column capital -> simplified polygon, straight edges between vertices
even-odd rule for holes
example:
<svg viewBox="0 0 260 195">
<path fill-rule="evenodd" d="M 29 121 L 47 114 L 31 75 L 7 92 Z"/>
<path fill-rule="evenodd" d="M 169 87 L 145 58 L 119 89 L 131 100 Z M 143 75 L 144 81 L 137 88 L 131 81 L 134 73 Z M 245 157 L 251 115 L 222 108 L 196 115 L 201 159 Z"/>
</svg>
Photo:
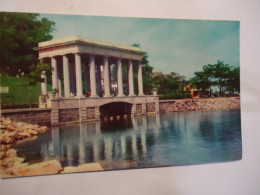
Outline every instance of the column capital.
<svg viewBox="0 0 260 195">
<path fill-rule="evenodd" d="M 143 64 L 141 60 L 136 61 L 139 63 L 137 64 L 143 66 Z"/>
<path fill-rule="evenodd" d="M 50 55 L 49 58 L 51 58 L 56 59 L 57 57 L 57 55 Z"/>
<path fill-rule="evenodd" d="M 67 53 L 61 54 L 62 58 L 63 56 L 68 57 L 69 54 Z"/>
<path fill-rule="evenodd" d="M 95 59 L 96 55 L 94 54 L 90 54 L 90 59 L 94 59 L 93 58 Z"/>
<path fill-rule="evenodd" d="M 103 55 L 103 57 L 108 59 L 112 57 L 108 55 Z"/>
<path fill-rule="evenodd" d="M 79 56 L 83 55 L 79 52 L 72 53 L 75 55 Z"/>
</svg>

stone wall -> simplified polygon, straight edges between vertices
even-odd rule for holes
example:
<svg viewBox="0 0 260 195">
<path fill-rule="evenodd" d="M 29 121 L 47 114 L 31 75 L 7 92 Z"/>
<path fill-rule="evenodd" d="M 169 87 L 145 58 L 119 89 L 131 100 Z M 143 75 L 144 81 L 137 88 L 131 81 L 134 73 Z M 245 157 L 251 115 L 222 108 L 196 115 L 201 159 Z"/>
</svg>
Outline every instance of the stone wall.
<svg viewBox="0 0 260 195">
<path fill-rule="evenodd" d="M 170 112 L 189 111 L 212 110 L 217 110 L 236 109 L 240 109 L 240 97 L 232 97 L 228 98 L 222 97 L 224 98 L 208 98 L 194 99 L 174 100 L 160 100 L 159 106 L 160 112 Z"/>
<path fill-rule="evenodd" d="M 51 118 L 51 109 L 46 109 L 33 108 L 29 109 L 15 109 L 5 110 L 1 110 L 1 115 L 6 118 L 9 118 L 14 121 L 19 121 L 28 123 L 33 124 L 46 125 L 50 124 Z"/>
<path fill-rule="evenodd" d="M 86 110 L 87 115 L 87 119 L 95 119 L 95 107 L 88 107 Z"/>
<path fill-rule="evenodd" d="M 150 112 L 156 112 L 156 110 L 155 103 L 147 103 L 147 108 L 146 109 L 147 113 Z"/>
<path fill-rule="evenodd" d="M 60 109 L 59 112 L 59 121 L 60 123 L 64 122 L 79 121 L 79 109 L 77 108 L 72 108 L 70 109 Z"/>
<path fill-rule="evenodd" d="M 136 114 L 142 114 L 142 104 L 136 104 Z"/>
</svg>

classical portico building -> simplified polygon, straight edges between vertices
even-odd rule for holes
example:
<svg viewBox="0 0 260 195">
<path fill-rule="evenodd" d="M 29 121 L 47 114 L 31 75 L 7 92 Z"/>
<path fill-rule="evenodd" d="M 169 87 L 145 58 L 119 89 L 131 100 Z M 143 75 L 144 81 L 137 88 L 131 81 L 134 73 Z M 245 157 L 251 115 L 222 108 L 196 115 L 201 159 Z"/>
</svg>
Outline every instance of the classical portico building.
<svg viewBox="0 0 260 195">
<path fill-rule="evenodd" d="M 145 96 L 143 90 L 142 69 L 142 65 L 141 61 L 144 53 L 137 47 L 79 37 L 74 36 L 66 38 L 53 40 L 39 43 L 38 48 L 39 54 L 39 58 L 42 62 L 51 64 L 52 70 L 52 77 L 48 79 L 43 71 L 41 75 L 44 81 L 41 85 L 40 107 L 46 107 L 51 108 L 51 116 L 52 124 L 58 124 L 66 122 L 72 122 L 76 121 L 83 122 L 93 120 L 99 120 L 106 117 L 113 118 L 128 114 L 136 115 L 137 114 L 145 114 L 148 112 L 159 112 L 159 104 L 157 96 Z M 111 68 L 112 63 L 117 66 L 117 95 L 112 95 Z M 127 64 L 128 93 L 125 95 L 123 89 L 123 85 L 122 68 L 123 64 Z M 134 79 L 133 66 L 137 66 L 138 73 L 138 95 L 134 91 Z M 51 79 L 52 87 L 51 92 L 47 92 L 47 80 Z M 103 71 L 103 77 L 101 83 L 101 71 Z M 102 84 L 104 85 L 102 91 Z"/>
</svg>

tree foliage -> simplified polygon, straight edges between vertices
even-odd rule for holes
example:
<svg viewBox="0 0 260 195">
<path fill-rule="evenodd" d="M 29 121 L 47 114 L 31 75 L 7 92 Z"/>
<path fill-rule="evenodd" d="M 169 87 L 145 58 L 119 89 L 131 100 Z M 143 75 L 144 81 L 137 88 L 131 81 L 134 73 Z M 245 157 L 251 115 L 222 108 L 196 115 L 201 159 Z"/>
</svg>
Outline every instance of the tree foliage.
<svg viewBox="0 0 260 195">
<path fill-rule="evenodd" d="M 50 77 L 52 73 L 51 72 L 51 66 L 48 64 L 43 63 L 39 63 L 35 65 L 31 65 L 29 68 L 31 71 L 26 75 L 23 78 L 25 82 L 25 85 L 30 87 L 36 85 L 37 82 L 44 82 L 43 78 L 41 78 L 41 75 L 42 71 L 45 71 L 46 76 L 49 77 Z"/>
<path fill-rule="evenodd" d="M 198 71 L 200 72 L 195 72 L 195 77 L 191 78 L 190 81 L 193 85 L 194 86 L 198 89 L 201 89 L 199 90 L 204 91 L 208 89 L 212 86 L 212 83 L 208 75 L 203 71 Z"/>
<path fill-rule="evenodd" d="M 189 81 L 194 85 L 201 91 L 209 89 L 211 87 L 216 86 L 219 90 L 219 94 L 222 95 L 224 91 L 240 92 L 240 74 L 239 67 L 234 67 L 227 64 L 223 64 L 225 63 L 221 61 L 216 62 L 218 63 L 212 65 L 210 64 L 203 66 L 203 70 L 198 72 L 193 73 L 196 75 Z"/>
<path fill-rule="evenodd" d="M 30 68 L 33 64 L 37 64 L 38 53 L 36 49 L 38 42 L 45 41 L 52 39 L 52 35 L 50 34 L 54 29 L 54 22 L 48 20 L 48 19 L 39 17 L 39 14 L 25 13 L 0 13 L 0 38 L 1 42 L 0 47 L 0 72 L 3 76 L 5 74 L 13 76 L 25 74 L 25 75 L 29 74 L 32 68 Z"/>
<path fill-rule="evenodd" d="M 163 94 L 165 95 L 174 92 L 178 92 L 178 91 L 182 92 L 183 88 L 186 83 L 185 77 L 178 74 L 179 73 L 172 72 L 169 74 L 163 74 L 154 76 L 153 81 L 154 87 L 157 88 L 158 88 L 158 92 L 159 94 Z"/>
</svg>

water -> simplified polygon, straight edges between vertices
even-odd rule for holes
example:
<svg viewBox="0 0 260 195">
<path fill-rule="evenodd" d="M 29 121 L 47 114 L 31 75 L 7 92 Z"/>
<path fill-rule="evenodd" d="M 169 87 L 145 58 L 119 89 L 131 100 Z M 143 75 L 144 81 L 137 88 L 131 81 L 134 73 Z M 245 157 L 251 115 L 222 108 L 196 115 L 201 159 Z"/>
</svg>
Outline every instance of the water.
<svg viewBox="0 0 260 195">
<path fill-rule="evenodd" d="M 185 165 L 216 162 L 231 161 L 241 159 L 242 153 L 240 115 L 240 111 L 236 110 L 230 110 L 226 111 L 181 112 L 149 115 L 145 116 L 138 116 L 130 118 L 106 122 L 100 122 L 84 124 L 80 124 L 52 127 L 52 130 L 40 135 L 37 139 L 30 141 L 19 143 L 14 146 L 17 150 L 19 156 L 25 158 L 27 162 L 32 163 L 56 159 L 60 161 L 63 166 L 78 166 L 76 165 L 92 162 L 98 162 L 107 169 L 136 168 L 166 166 Z"/>
</svg>

